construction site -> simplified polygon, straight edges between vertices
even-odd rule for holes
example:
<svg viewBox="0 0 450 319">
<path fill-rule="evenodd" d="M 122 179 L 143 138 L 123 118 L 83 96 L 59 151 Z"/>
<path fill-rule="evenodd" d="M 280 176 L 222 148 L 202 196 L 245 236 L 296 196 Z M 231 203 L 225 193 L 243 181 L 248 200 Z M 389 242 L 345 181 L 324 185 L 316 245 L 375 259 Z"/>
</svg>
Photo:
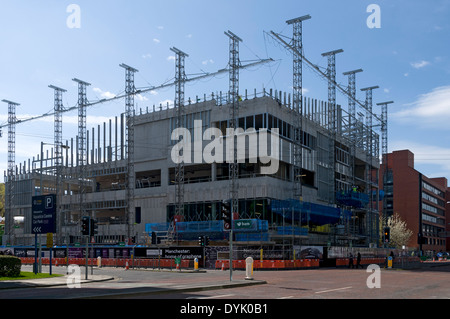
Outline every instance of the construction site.
<svg viewBox="0 0 450 319">
<path fill-rule="evenodd" d="M 239 74 L 254 65 L 273 63 L 271 58 L 247 64 L 241 64 L 239 46 L 244 40 L 230 31 L 225 32 L 224 41 L 229 41 L 229 67 L 216 73 L 228 73 L 230 86 L 202 96 L 185 97 L 185 84 L 213 74 L 189 78 L 185 75 L 185 59 L 188 54 L 176 48 L 170 48 L 175 55 L 175 82 L 136 90 L 135 75 L 139 70 L 123 63 L 125 95 L 93 102 L 88 101 L 87 88 L 92 84 L 79 79 L 73 79 L 78 88 L 78 134 L 69 140 L 62 140 L 63 114 L 74 109 L 63 108 L 64 89 L 51 85 L 54 95 L 54 112 L 45 116 L 54 116 L 54 143 L 44 151 L 45 142 L 41 142 L 41 153 L 22 163 L 16 163 L 16 126 L 38 119 L 36 117 L 18 121 L 16 117 L 16 102 L 4 100 L 8 107 L 8 123 L 2 127 L 8 134 L 8 168 L 4 175 L 6 194 L 6 219 L 3 245 L 18 246 L 33 246 L 36 236 L 45 236 L 33 227 L 33 197 L 52 194 L 56 197 L 54 246 L 71 246 L 87 242 L 97 245 L 139 245 L 145 247 L 171 247 L 196 246 L 200 236 L 207 236 L 210 246 L 223 246 L 227 251 L 231 238 L 235 247 L 282 247 L 287 250 L 286 258 L 301 252 L 302 247 L 355 247 L 378 248 L 380 243 L 379 216 L 383 193 L 379 186 L 379 168 L 387 149 L 387 106 L 393 102 L 377 103 L 374 108 L 373 93 L 378 87 L 357 88 L 356 77 L 363 69 L 351 70 L 338 74 L 348 80 L 348 87 L 337 83 L 336 56 L 345 52 L 341 49 L 322 53 L 328 62 L 323 71 L 303 54 L 303 26 L 312 17 L 308 15 L 286 21 L 292 33 L 287 36 L 270 31 L 265 34 L 292 56 L 292 93 L 271 89 L 240 88 Z M 223 149 L 228 161 L 210 161 L 194 152 L 192 156 L 183 147 L 183 160 L 174 162 L 173 157 L 177 145 L 200 141 L 202 151 L 212 139 L 205 140 L 205 133 L 217 128 L 223 134 L 216 137 L 217 146 L 224 147 L 224 140 L 235 147 Z M 124 112 L 95 127 L 87 127 L 90 106 L 107 104 L 114 100 L 123 100 Z M 135 95 L 168 87 L 174 89 L 174 105 L 159 105 L 137 110 L 135 103 Z M 315 73 L 328 89 L 328 96 L 321 98 L 303 96 L 303 67 Z M 267 158 L 253 156 L 250 145 L 240 148 L 238 136 L 253 142 L 264 133 L 278 140 L 279 147 L 266 147 Z M 96 231 L 87 236 L 81 232 L 83 216 L 96 220 Z M 223 211 L 228 203 L 232 216 L 230 228 L 225 226 Z M 271 161 L 277 161 L 277 171 L 265 175 L 264 170 Z M 339 105 L 336 101 L 337 93 L 348 99 L 348 105 Z M 174 136 L 174 132 L 181 128 L 190 133 L 189 137 Z M 364 101 L 357 100 L 357 91 L 366 96 Z"/>
</svg>

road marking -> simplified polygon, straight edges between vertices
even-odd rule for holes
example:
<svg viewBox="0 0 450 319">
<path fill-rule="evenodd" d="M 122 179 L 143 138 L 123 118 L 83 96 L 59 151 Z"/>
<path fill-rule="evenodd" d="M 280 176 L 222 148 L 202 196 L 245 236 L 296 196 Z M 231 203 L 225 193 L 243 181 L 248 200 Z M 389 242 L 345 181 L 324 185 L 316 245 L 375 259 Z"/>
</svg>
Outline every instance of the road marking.
<svg viewBox="0 0 450 319">
<path fill-rule="evenodd" d="M 293 296 L 287 296 L 285 297 L 280 297 L 276 299 L 290 299 L 295 297 Z"/>
<path fill-rule="evenodd" d="M 185 299 L 209 299 L 222 298 L 234 296 L 234 294 L 228 294 L 226 295 L 221 295 L 205 297 L 188 297 Z"/>
<path fill-rule="evenodd" d="M 327 290 L 315 292 L 317 294 L 325 293 L 330 292 L 344 290 L 353 288 L 351 287 L 342 287 L 344 288 L 340 288 Z"/>
</svg>

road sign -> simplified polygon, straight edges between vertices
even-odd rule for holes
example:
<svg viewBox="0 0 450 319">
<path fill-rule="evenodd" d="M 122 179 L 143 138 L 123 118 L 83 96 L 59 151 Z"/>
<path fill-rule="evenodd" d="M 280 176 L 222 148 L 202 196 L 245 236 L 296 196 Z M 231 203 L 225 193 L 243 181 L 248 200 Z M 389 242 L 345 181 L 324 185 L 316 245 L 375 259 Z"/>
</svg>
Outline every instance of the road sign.
<svg viewBox="0 0 450 319">
<path fill-rule="evenodd" d="M 51 194 L 53 195 L 36 196 L 32 198 L 32 223 L 31 228 L 33 234 L 39 234 L 56 233 L 56 195 Z"/>
</svg>

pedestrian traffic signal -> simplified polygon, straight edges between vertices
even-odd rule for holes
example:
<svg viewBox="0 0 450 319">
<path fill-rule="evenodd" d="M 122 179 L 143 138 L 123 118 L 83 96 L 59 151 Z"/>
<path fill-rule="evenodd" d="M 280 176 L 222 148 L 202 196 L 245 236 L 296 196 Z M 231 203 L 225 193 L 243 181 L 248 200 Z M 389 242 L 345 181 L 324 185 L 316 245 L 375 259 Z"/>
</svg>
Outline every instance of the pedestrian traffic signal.
<svg viewBox="0 0 450 319">
<path fill-rule="evenodd" d="M 81 231 L 82 235 L 89 235 L 90 233 L 89 228 L 90 230 L 90 218 L 87 216 L 83 216 L 81 222 Z"/>
<path fill-rule="evenodd" d="M 419 246 L 421 244 L 428 244 L 428 239 L 425 237 L 424 237 L 422 233 L 419 233 L 418 236 L 418 242 Z"/>
<path fill-rule="evenodd" d="M 222 203 L 222 218 L 224 222 L 224 229 L 226 230 L 230 230 L 231 228 L 231 224 L 232 220 L 231 215 L 232 217 L 231 206 L 231 201 L 229 200 L 224 200 Z"/>
<path fill-rule="evenodd" d="M 94 236 L 94 235 L 98 234 L 98 229 L 97 220 L 92 218 L 90 220 L 90 228 L 89 232 L 90 236 Z"/>
<path fill-rule="evenodd" d="M 203 247 L 205 243 L 205 237 L 203 236 L 199 236 L 198 238 L 198 242 L 199 246 L 202 246 Z"/>
<path fill-rule="evenodd" d="M 384 230 L 384 240 L 386 243 L 390 242 L 390 229 L 389 227 L 385 227 Z"/>
</svg>

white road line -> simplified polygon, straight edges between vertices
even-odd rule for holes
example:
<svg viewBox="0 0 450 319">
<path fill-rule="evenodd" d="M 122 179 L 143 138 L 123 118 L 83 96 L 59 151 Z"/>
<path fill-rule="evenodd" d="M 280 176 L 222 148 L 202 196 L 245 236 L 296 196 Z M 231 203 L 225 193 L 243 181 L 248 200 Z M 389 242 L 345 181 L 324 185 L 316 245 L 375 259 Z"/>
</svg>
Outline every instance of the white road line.
<svg viewBox="0 0 450 319">
<path fill-rule="evenodd" d="M 315 292 L 317 294 L 325 293 L 330 292 L 344 290 L 353 288 L 351 287 L 342 287 L 344 288 L 340 288 L 327 290 Z"/>
<path fill-rule="evenodd" d="M 280 297 L 276 299 L 290 299 L 295 297 L 293 296 L 286 296 L 284 297 Z"/>
</svg>

